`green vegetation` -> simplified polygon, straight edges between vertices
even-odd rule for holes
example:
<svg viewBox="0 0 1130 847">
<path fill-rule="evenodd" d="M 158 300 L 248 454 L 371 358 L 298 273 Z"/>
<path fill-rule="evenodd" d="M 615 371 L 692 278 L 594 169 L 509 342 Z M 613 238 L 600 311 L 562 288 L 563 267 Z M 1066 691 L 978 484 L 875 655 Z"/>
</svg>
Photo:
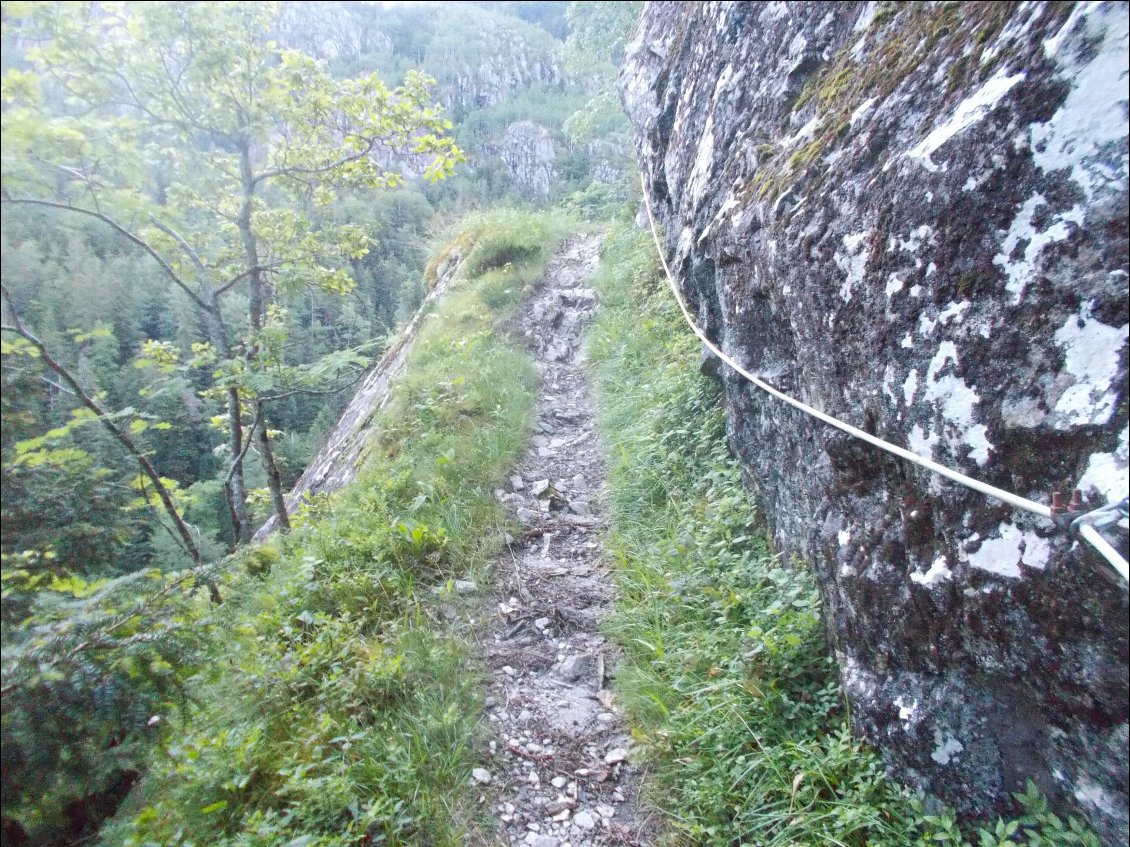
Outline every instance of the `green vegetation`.
<svg viewBox="0 0 1130 847">
<path fill-rule="evenodd" d="M 364 471 L 348 490 L 299 512 L 293 532 L 213 567 L 227 601 L 216 607 L 191 594 L 192 575 L 147 571 L 102 584 L 56 583 L 38 595 L 34 616 L 4 633 L 5 816 L 28 831 L 37 844 L 65 843 L 92 833 L 134 782 L 141 781 L 102 838 L 111 844 L 281 844 L 296 839 L 319 845 L 455 843 L 469 810 L 464 799 L 478 714 L 478 679 L 458 617 L 449 613 L 461 600 L 444 589 L 451 578 L 478 577 L 501 541 L 505 517 L 491 493 L 527 441 L 531 417 L 533 368 L 498 329 L 541 271 L 567 225 L 559 218 L 502 212 L 473 217 L 451 235 L 470 247 L 460 282 L 423 329 L 391 407 L 375 421 Z"/>
<path fill-rule="evenodd" d="M 379 160 L 415 155 L 425 177 L 434 182 L 452 173 L 463 154 L 444 133 L 452 126 L 429 98 L 430 78 L 412 70 L 396 88 L 389 88 L 374 74 L 345 80 L 334 78 L 309 54 L 280 48 L 270 36 L 276 10 L 271 4 L 190 4 L 174 2 L 94 9 L 84 4 L 40 4 L 20 19 L 22 35 L 38 43 L 26 52 L 34 71 L 10 70 L 4 80 L 3 203 L 52 209 L 96 221 L 152 258 L 194 316 L 190 358 L 176 345 L 149 340 L 145 363 L 169 375 L 184 366 L 207 376 L 204 397 L 222 403 L 228 456 L 222 486 L 238 540 L 248 542 L 253 531 L 244 462 L 253 441 L 262 464 L 272 508 L 280 528 L 289 529 L 283 482 L 268 424 L 273 403 L 298 394 L 336 390 L 368 362 L 361 349 L 336 349 L 309 362 L 289 356 L 288 313 L 296 298 L 346 296 L 356 287 L 347 266 L 367 254 L 371 233 L 323 214 L 341 189 L 393 189 L 404 182 L 398 169 Z M 195 561 L 201 557 L 191 542 L 185 543 Z"/>
<path fill-rule="evenodd" d="M 619 601 L 606 629 L 627 654 L 618 669 L 617 690 L 654 777 L 649 799 L 665 814 L 675 844 L 840 845 L 966 844 L 951 814 L 927 816 L 919 801 L 888 780 L 875 752 L 852 740 L 832 660 L 826 647 L 816 582 L 802 563 L 781 561 L 759 527 L 756 506 L 742 485 L 738 464 L 728 452 L 718 384 L 698 373 L 699 344 L 684 324 L 660 274 L 651 238 L 625 221 L 607 241 L 597 284 L 604 308 L 590 339 L 602 428 L 610 457 L 610 499 L 613 527 L 607 541 L 616 565 Z M 1064 823 L 1049 812 L 1032 788 L 1022 799 L 1027 815 L 977 831 L 971 842 L 979 846 L 1099 844 L 1075 819 Z"/>
</svg>

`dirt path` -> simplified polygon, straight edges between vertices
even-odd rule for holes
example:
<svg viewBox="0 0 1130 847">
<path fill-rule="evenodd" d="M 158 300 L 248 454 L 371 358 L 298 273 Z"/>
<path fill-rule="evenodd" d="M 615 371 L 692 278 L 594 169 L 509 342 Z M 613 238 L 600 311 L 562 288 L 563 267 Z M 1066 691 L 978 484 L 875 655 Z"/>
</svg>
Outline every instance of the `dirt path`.
<svg viewBox="0 0 1130 847">
<path fill-rule="evenodd" d="M 548 269 L 544 285 L 525 306 L 516 321 L 542 376 L 537 422 L 531 448 L 498 498 L 518 516 L 526 531 L 496 563 L 497 596 L 491 599 L 493 619 L 482 645 L 483 657 L 492 679 L 486 708 L 494 733 L 487 764 L 473 775 L 496 823 L 493 843 L 539 847 L 585 847 L 589 845 L 642 845 L 650 843 L 650 824 L 637 802 L 638 775 L 628 760 L 631 742 L 607 685 L 615 665 L 615 650 L 598 631 L 599 618 L 612 597 L 612 585 L 605 573 L 599 536 L 603 523 L 600 496 L 606 473 L 594 428 L 592 404 L 580 358 L 581 336 L 596 306 L 594 291 L 586 286 L 598 264 L 599 237 L 582 235 L 565 245 Z"/>
</svg>

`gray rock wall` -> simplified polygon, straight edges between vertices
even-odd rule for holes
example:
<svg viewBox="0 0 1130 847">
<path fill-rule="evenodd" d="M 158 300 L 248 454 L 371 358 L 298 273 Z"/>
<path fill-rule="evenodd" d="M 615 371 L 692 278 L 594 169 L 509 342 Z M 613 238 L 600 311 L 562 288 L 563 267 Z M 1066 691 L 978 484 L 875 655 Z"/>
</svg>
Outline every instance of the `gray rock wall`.
<svg viewBox="0 0 1130 847">
<path fill-rule="evenodd" d="M 708 333 L 736 358 L 794 396 L 911 450 L 1043 503 L 1052 489 L 1080 488 L 1095 505 L 1127 494 L 1127 186 L 1127 5 L 796 3 L 649 3 L 628 53 L 620 94 L 636 130 L 639 161 L 679 282 Z M 1111 844 L 1127 840 L 1127 592 L 1098 557 L 1035 516 L 1013 510 L 839 434 L 764 395 L 724 370 L 730 436 L 781 551 L 799 553 L 815 567 L 856 730 L 878 745 L 896 775 L 976 816 L 1009 809 L 1009 795 L 1033 778 L 1059 808 L 1083 814 Z"/>
<path fill-rule="evenodd" d="M 556 153 L 552 135 L 548 129 L 533 122 L 523 120 L 509 125 L 500 144 L 499 156 L 505 165 L 510 179 L 519 192 L 527 196 L 546 197 L 556 173 L 555 167 Z"/>
</svg>

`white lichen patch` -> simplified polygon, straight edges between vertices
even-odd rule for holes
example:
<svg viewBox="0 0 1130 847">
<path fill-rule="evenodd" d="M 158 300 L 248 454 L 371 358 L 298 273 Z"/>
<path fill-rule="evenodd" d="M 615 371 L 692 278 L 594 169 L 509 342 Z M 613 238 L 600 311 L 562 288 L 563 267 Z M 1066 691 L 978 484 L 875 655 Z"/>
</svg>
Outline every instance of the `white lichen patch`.
<svg viewBox="0 0 1130 847">
<path fill-rule="evenodd" d="M 892 402 L 897 405 L 898 399 L 895 390 L 895 384 L 896 380 L 895 369 L 892 364 L 887 364 L 884 370 L 883 387 L 884 393 L 889 397 Z"/>
<path fill-rule="evenodd" d="M 1044 42 L 1045 53 L 1059 64 L 1063 76 L 1073 84 L 1068 97 L 1048 122 L 1031 126 L 1030 137 L 1035 165 L 1047 172 L 1070 169 L 1071 177 L 1082 189 L 1089 200 L 1106 188 L 1125 192 L 1127 186 L 1128 162 L 1126 154 L 1111 154 L 1109 147 L 1128 136 L 1127 53 L 1130 42 L 1130 23 L 1124 7 L 1117 4 L 1079 3 L 1057 35 Z M 1086 43 L 1099 41 L 1098 50 L 1080 50 Z M 1080 55 L 1089 57 L 1080 62 Z"/>
<path fill-rule="evenodd" d="M 816 116 L 803 125 L 796 133 L 786 139 L 781 143 L 786 147 L 790 147 L 798 143 L 810 141 L 814 137 L 816 130 L 820 127 L 822 120 L 821 116 Z"/>
<path fill-rule="evenodd" d="M 947 340 L 940 345 L 928 368 L 924 383 L 923 402 L 932 403 L 949 425 L 947 429 L 947 441 L 953 446 L 962 442 L 970 448 L 966 455 L 981 466 L 988 462 L 989 452 L 993 446 L 987 437 L 987 426 L 974 422 L 974 410 L 981 400 L 975 388 L 968 385 L 951 370 L 959 364 L 956 346 Z"/>
<path fill-rule="evenodd" d="M 936 243 L 934 230 L 931 226 L 923 224 L 913 230 L 906 236 L 902 238 L 891 236 L 888 241 L 888 252 L 899 250 L 916 255 L 923 245 Z"/>
<path fill-rule="evenodd" d="M 851 301 L 855 288 L 863 279 L 868 259 L 868 253 L 866 247 L 868 232 L 863 232 L 845 235 L 842 239 L 843 250 L 837 250 L 834 256 L 835 264 L 845 273 L 845 278 L 839 289 L 840 298 L 846 303 Z"/>
<path fill-rule="evenodd" d="M 1120 434 L 1118 443 L 1114 451 L 1105 453 L 1095 453 L 1090 456 L 1086 470 L 1076 486 L 1084 494 L 1096 493 L 1104 498 L 1107 503 L 1115 502 L 1126 496 L 1130 485 L 1130 428 L 1124 427 Z"/>
<path fill-rule="evenodd" d="M 857 62 L 862 59 L 869 35 L 868 31 L 877 14 L 879 5 L 875 0 L 871 0 L 863 8 L 853 28 L 852 33 L 864 33 L 853 46 L 851 53 L 852 58 Z"/>
<path fill-rule="evenodd" d="M 893 705 L 898 709 L 898 716 L 903 725 L 904 731 L 910 731 L 917 715 L 918 705 L 918 701 L 914 700 L 908 705 L 903 697 L 900 696 L 893 701 Z"/>
<path fill-rule="evenodd" d="M 908 157 L 916 160 L 929 171 L 935 172 L 940 169 L 932 160 L 932 155 L 952 138 L 981 120 L 992 111 L 1012 88 L 1026 77 L 1025 71 L 1010 76 L 1002 68 L 959 105 L 951 116 L 906 153 Z"/>
<path fill-rule="evenodd" d="M 952 573 L 948 566 L 944 555 L 940 555 L 935 558 L 929 569 L 924 572 L 915 572 L 910 575 L 911 580 L 916 583 L 928 588 L 945 580 L 952 579 Z"/>
<path fill-rule="evenodd" d="M 713 114 L 709 114 L 700 138 L 696 159 L 688 179 L 688 187 L 692 204 L 697 206 L 703 195 L 708 184 L 714 158 L 714 151 Z"/>
<path fill-rule="evenodd" d="M 904 349 L 913 349 L 914 345 L 913 338 L 911 334 L 907 333 L 900 343 L 900 347 Z"/>
<path fill-rule="evenodd" d="M 1119 328 L 1105 324 L 1091 316 L 1089 304 L 1083 304 L 1078 315 L 1070 317 L 1054 334 L 1054 340 L 1062 348 L 1064 355 L 1064 372 L 1072 377 L 1075 383 L 1061 394 L 1054 407 L 1056 429 L 1065 429 L 1082 425 L 1099 425 L 1107 423 L 1114 411 L 1118 397 L 1118 387 L 1114 383 L 1118 376 L 1122 352 L 1130 333 L 1130 323 Z"/>
<path fill-rule="evenodd" d="M 996 537 L 986 538 L 975 552 L 963 551 L 968 563 L 974 568 L 1008 578 L 1018 578 L 1022 576 L 1021 565 L 1041 570 L 1045 568 L 1051 553 L 1051 546 L 1047 539 L 1042 538 L 1032 531 L 1026 531 L 1009 522 L 1003 522 L 999 525 Z M 966 542 L 966 547 L 972 543 L 971 539 Z"/>
<path fill-rule="evenodd" d="M 878 101 L 878 98 L 873 97 L 867 99 L 854 110 L 849 120 L 852 130 L 868 115 Z"/>
<path fill-rule="evenodd" d="M 962 743 L 950 734 L 943 737 L 943 733 L 938 729 L 934 729 L 935 750 L 931 754 L 931 759 L 940 765 L 946 765 L 965 749 Z"/>
<path fill-rule="evenodd" d="M 903 393 L 905 405 L 909 406 L 913 403 L 918 387 L 918 372 L 916 368 L 910 371 L 905 380 L 903 386 Z"/>
<path fill-rule="evenodd" d="M 1027 286 L 1035 276 L 1039 268 L 1038 261 L 1045 248 L 1051 244 L 1066 240 L 1072 232 L 1070 225 L 1081 226 L 1085 217 L 1084 209 L 1078 205 L 1053 217 L 1049 225 L 1041 231 L 1037 231 L 1032 222 L 1037 210 L 1047 202 L 1042 194 L 1036 193 L 1026 201 L 1013 221 L 1002 242 L 1000 251 L 993 259 L 994 264 L 1001 267 L 1006 277 L 1006 288 L 1010 294 L 1012 303 L 1018 303 L 1023 299 Z M 1025 245 L 1020 255 L 1014 257 L 1017 248 L 1021 244 Z"/>
<path fill-rule="evenodd" d="M 1108 815 L 1117 815 L 1118 804 L 1113 796 L 1100 786 L 1083 776 L 1079 776 L 1076 787 L 1073 793 L 1074 797 L 1082 804 L 1098 809 Z"/>
<path fill-rule="evenodd" d="M 884 291 L 887 297 L 890 298 L 895 294 L 902 290 L 904 286 L 904 283 L 895 272 L 889 275 Z"/>
<path fill-rule="evenodd" d="M 914 453 L 925 458 L 933 458 L 933 454 L 934 448 L 940 440 L 937 434 L 932 431 L 926 432 L 921 425 L 915 424 L 912 428 L 908 436 L 908 448 Z"/>
<path fill-rule="evenodd" d="M 851 542 L 851 535 L 850 530 L 839 530 L 837 537 L 840 547 L 846 546 Z"/>
</svg>

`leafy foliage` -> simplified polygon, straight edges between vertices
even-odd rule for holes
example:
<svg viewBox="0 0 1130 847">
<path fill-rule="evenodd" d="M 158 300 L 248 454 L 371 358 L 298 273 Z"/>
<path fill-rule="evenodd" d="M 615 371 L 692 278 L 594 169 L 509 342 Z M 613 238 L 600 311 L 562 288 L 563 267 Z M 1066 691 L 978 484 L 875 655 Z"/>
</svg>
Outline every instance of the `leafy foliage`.
<svg viewBox="0 0 1130 847">
<path fill-rule="evenodd" d="M 288 301 L 298 296 L 345 296 L 356 286 L 348 266 L 368 252 L 370 233 L 323 213 L 340 189 L 395 188 L 403 183 L 399 162 L 410 161 L 432 182 L 450 175 L 463 154 L 445 134 L 451 125 L 429 98 L 430 78 L 413 70 L 393 89 L 372 73 L 352 79 L 334 79 L 322 64 L 298 50 L 281 48 L 268 36 L 277 11 L 273 3 L 35 4 L 21 19 L 34 46 L 26 51 L 38 76 L 14 70 L 4 114 L 3 202 L 56 209 L 97 220 L 149 256 L 196 310 L 197 329 L 217 357 L 214 368 L 206 369 L 212 400 L 227 400 L 228 470 L 223 485 L 240 540 L 251 536 L 244 462 L 249 442 L 255 441 L 279 524 L 288 526 L 280 473 L 267 432 L 268 403 L 297 393 L 343 386 L 332 377 L 358 372 L 364 362 L 335 350 L 315 362 L 288 362 Z M 238 292 L 246 296 L 242 321 L 229 307 Z"/>
</svg>

